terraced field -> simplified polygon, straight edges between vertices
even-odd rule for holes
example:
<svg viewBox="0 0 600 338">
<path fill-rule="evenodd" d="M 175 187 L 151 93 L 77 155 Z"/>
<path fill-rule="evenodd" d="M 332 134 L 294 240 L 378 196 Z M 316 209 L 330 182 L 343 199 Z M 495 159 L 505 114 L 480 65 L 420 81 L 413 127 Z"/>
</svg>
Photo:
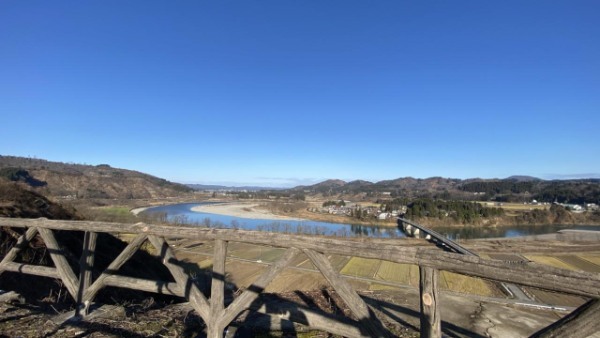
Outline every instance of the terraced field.
<svg viewBox="0 0 600 338">
<path fill-rule="evenodd" d="M 417 265 L 404 264 L 354 257 L 328 255 L 327 257 L 335 270 L 340 272 L 358 290 L 377 290 L 419 286 L 419 269 Z M 281 257 L 285 250 L 270 247 L 240 243 L 230 243 L 228 250 L 228 258 L 227 269 L 228 277 L 237 287 L 248 287 L 266 267 L 265 263 L 272 263 Z M 524 254 L 505 252 L 489 252 L 479 255 L 483 258 L 507 261 L 519 261 L 528 260 L 558 268 L 600 273 L 600 253 L 596 252 L 572 254 L 543 255 L 538 253 Z M 291 263 L 289 267 L 269 285 L 268 290 L 275 292 L 296 290 L 311 290 L 329 285 L 304 253 L 300 253 Z M 443 271 L 440 274 L 439 284 L 443 290 L 487 296 L 504 297 L 493 283 L 480 279 Z M 212 264 L 212 243 L 194 242 L 181 242 L 177 255 L 183 261 L 196 263 L 201 269 L 209 269 Z M 584 298 L 540 290 L 528 287 L 524 290 L 537 300 L 551 305 L 576 306 L 584 302 Z"/>
<path fill-rule="evenodd" d="M 600 266 L 593 261 L 600 263 L 600 256 L 592 255 L 579 254 L 577 255 L 560 255 L 552 256 L 530 255 L 524 255 L 529 259 L 537 263 L 551 266 L 559 268 L 577 271 L 582 271 L 594 273 L 600 273 Z M 524 288 L 524 290 L 535 298 L 537 301 L 552 305 L 563 306 L 571 306 L 576 307 L 584 303 L 585 299 L 581 297 L 542 290 L 529 287 Z"/>
<path fill-rule="evenodd" d="M 529 255 L 525 255 L 526 258 L 536 263 L 540 264 L 547 265 L 558 268 L 572 270 L 578 270 L 577 268 L 555 257 L 549 256 Z"/>
<path fill-rule="evenodd" d="M 444 271 L 442 271 L 440 275 L 440 286 L 444 289 L 456 292 L 474 294 L 484 296 L 489 296 L 494 295 L 495 289 L 490 283 L 481 279 L 462 275 Z"/>
<path fill-rule="evenodd" d="M 600 266 L 594 263 L 579 256 L 573 255 L 567 255 L 563 256 L 557 256 L 557 258 L 566 264 L 573 266 L 577 270 L 595 273 L 600 273 Z"/>
<path fill-rule="evenodd" d="M 341 274 L 350 276 L 370 278 L 374 278 L 379 268 L 381 261 L 372 259 L 368 259 L 356 257 L 352 257 L 348 263 L 344 267 L 340 272 Z"/>
<path fill-rule="evenodd" d="M 600 256 L 598 255 L 589 255 L 583 254 L 585 255 L 580 255 L 583 259 L 599 266 L 600 266 Z"/>
<path fill-rule="evenodd" d="M 410 281 L 411 267 L 415 267 L 417 266 L 406 264 L 402 264 L 385 261 L 382 261 L 380 265 L 378 270 L 375 275 L 375 279 L 380 280 L 389 281 L 401 284 L 410 285 Z M 418 268 L 417 271 L 418 274 Z"/>
</svg>

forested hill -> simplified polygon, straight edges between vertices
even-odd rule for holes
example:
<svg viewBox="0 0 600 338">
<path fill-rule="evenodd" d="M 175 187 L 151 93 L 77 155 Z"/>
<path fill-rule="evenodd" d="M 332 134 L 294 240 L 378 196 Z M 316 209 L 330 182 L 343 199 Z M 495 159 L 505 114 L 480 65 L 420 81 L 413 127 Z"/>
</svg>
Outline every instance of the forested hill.
<svg viewBox="0 0 600 338">
<path fill-rule="evenodd" d="M 146 174 L 135 171 L 115 168 L 105 164 L 95 165 L 73 164 L 49 161 L 38 159 L 0 155 L 0 176 L 6 180 L 26 184 L 42 194 L 48 196 L 68 198 L 114 198 L 123 199 L 160 198 L 178 196 L 192 191 L 191 188 Z"/>
<path fill-rule="evenodd" d="M 535 199 L 540 202 L 553 202 L 578 204 L 589 203 L 600 204 L 600 179 L 552 180 L 546 180 L 525 176 L 512 176 L 505 179 L 458 179 L 435 177 L 423 179 L 408 177 L 376 182 L 356 181 L 347 182 L 340 180 L 329 180 L 310 186 L 300 186 L 291 190 L 295 192 L 301 192 L 305 194 L 320 194 L 324 196 L 362 194 L 368 196 L 379 197 L 387 195 L 391 197 L 427 198 L 450 200 L 476 200 L 506 202 L 530 202 Z"/>
</svg>

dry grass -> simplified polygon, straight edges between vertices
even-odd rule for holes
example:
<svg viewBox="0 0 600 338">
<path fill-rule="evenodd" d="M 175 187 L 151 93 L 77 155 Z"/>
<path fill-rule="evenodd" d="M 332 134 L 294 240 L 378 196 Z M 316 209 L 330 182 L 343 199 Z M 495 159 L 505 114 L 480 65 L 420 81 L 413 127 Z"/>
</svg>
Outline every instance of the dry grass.
<svg viewBox="0 0 600 338">
<path fill-rule="evenodd" d="M 574 267 L 578 270 L 587 272 L 596 273 L 600 273 L 600 266 L 594 263 L 582 258 L 581 256 L 573 255 L 565 255 L 563 256 L 558 256 L 557 258 L 565 263 L 570 265 Z"/>
<path fill-rule="evenodd" d="M 451 291 L 470 294 L 474 294 L 484 296 L 493 296 L 494 294 L 493 288 L 491 287 L 489 283 L 481 279 L 462 275 L 444 271 L 442 271 L 439 278 L 444 280 L 446 285 L 444 288 Z"/>
<path fill-rule="evenodd" d="M 536 263 L 564 269 L 573 270 L 579 270 L 571 265 L 570 265 L 555 257 L 548 256 L 530 255 L 525 255 L 526 258 Z"/>
<path fill-rule="evenodd" d="M 382 261 L 378 270 L 374 278 L 377 279 L 409 285 L 410 283 L 410 275 L 411 265 L 407 264 L 403 264 L 395 263 L 387 261 Z"/>
<path fill-rule="evenodd" d="M 373 278 L 377 272 L 379 268 L 381 261 L 373 259 L 367 259 L 363 258 L 353 257 L 344 267 L 339 273 L 350 276 L 356 276 L 368 278 Z"/>
<path fill-rule="evenodd" d="M 584 259 L 597 265 L 600 265 L 600 255 L 580 255 L 578 256 Z"/>
<path fill-rule="evenodd" d="M 496 202 L 476 202 L 488 207 L 499 207 L 507 211 L 528 211 L 536 209 L 542 210 L 549 209 L 551 205 L 537 205 L 517 203 L 502 203 L 502 205 L 496 205 Z"/>
</svg>

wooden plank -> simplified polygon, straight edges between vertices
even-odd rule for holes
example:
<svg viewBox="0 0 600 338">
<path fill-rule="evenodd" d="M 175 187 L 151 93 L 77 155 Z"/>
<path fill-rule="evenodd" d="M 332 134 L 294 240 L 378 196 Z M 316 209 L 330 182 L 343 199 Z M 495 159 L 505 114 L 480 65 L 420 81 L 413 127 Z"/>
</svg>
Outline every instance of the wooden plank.
<svg viewBox="0 0 600 338">
<path fill-rule="evenodd" d="M 533 334 L 530 338 L 570 337 L 577 338 L 584 338 L 592 335 L 600 330 L 600 300 L 594 299 L 584 304 L 571 313 L 547 327 Z"/>
<path fill-rule="evenodd" d="M 40 220 L 23 219 L 17 220 L 9 218 L 0 218 L 0 225 L 20 227 L 31 226 L 38 226 L 51 229 L 88 231 L 118 233 L 144 233 L 161 237 L 170 237 L 187 238 L 191 240 L 220 240 L 266 245 L 285 248 L 293 247 L 304 248 L 341 255 L 381 259 L 411 263 L 415 262 L 416 247 L 410 247 L 415 243 L 409 240 L 402 242 L 407 245 L 398 245 L 398 239 L 350 238 L 343 239 L 330 237 L 307 236 L 290 234 L 233 229 L 208 229 L 189 226 L 170 226 L 140 223 L 134 224 L 82 221 Z"/>
<path fill-rule="evenodd" d="M 38 231 L 44 241 L 45 244 L 55 265 L 61 280 L 74 300 L 77 300 L 78 288 L 78 280 L 68 262 L 64 254 L 64 250 L 61 249 L 51 229 L 38 228 Z"/>
<path fill-rule="evenodd" d="M 60 279 L 60 276 L 56 268 L 36 265 L 19 263 L 12 262 L 3 263 L 3 269 L 6 271 L 21 273 L 39 276 Z"/>
<path fill-rule="evenodd" d="M 225 309 L 220 319 L 221 324 L 224 328 L 243 311 L 249 307 L 259 296 L 260 294 L 283 269 L 297 256 L 300 251 L 294 248 L 289 248 L 278 261 L 273 264 L 251 285 Z"/>
<path fill-rule="evenodd" d="M 116 273 L 136 252 L 146 240 L 147 236 L 144 234 L 138 234 L 127 246 L 113 261 L 94 282 L 85 291 L 83 297 L 83 302 L 91 303 L 99 291 L 105 286 L 104 283 L 105 279 L 111 275 Z"/>
<path fill-rule="evenodd" d="M 224 308 L 225 276 L 225 268 L 227 248 L 227 242 L 222 240 L 216 240 L 214 248 L 213 264 L 211 290 L 210 307 L 210 317 L 211 319 L 207 326 L 207 338 L 222 338 L 223 336 L 224 326 L 221 320 Z"/>
<path fill-rule="evenodd" d="M 307 255 L 319 270 L 324 277 L 337 292 L 356 317 L 363 327 L 370 333 L 372 337 L 393 337 L 368 306 L 352 288 L 333 268 L 325 255 L 321 253 L 312 250 L 304 249 L 302 251 Z"/>
<path fill-rule="evenodd" d="M 138 224 L 126 224 L 102 222 L 17 219 L 0 218 L 0 225 L 15 227 L 24 227 L 37 226 L 50 229 L 77 230 L 85 230 L 99 232 L 130 233 L 143 233 L 152 235 L 205 240 L 217 239 L 240 242 L 269 245 L 277 247 L 295 247 L 319 251 L 325 253 L 367 258 L 381 259 L 393 262 L 425 265 L 437 269 L 494 280 L 518 284 L 595 298 L 600 298 L 600 275 L 582 272 L 571 272 L 530 263 L 516 265 L 498 261 L 482 259 L 477 257 L 443 252 L 436 250 L 400 245 L 401 240 L 343 239 L 241 230 L 221 229 L 201 229 L 189 226 L 173 226 Z M 413 243 L 408 241 L 401 243 Z"/>
<path fill-rule="evenodd" d="M 82 254 L 80 258 L 80 265 L 79 286 L 77 296 L 77 306 L 75 314 L 77 316 L 86 316 L 88 313 L 90 302 L 88 301 L 83 302 L 83 297 L 85 292 L 91 284 L 95 255 L 97 239 L 98 233 L 86 231 L 84 235 L 84 240 Z"/>
<path fill-rule="evenodd" d="M 439 271 L 435 269 L 427 267 L 420 267 L 420 337 L 437 338 L 441 337 L 441 320 L 440 307 L 438 303 L 439 298 L 438 293 L 438 287 Z"/>
<path fill-rule="evenodd" d="M 208 326 L 210 322 L 210 306 L 205 296 L 199 290 L 195 283 L 180 265 L 176 264 L 178 261 L 170 248 L 164 239 L 154 236 L 148 236 L 148 238 L 153 245 L 158 251 L 163 263 L 168 269 L 179 286 L 184 291 L 184 295 L 190 302 L 199 315 Z"/>
<path fill-rule="evenodd" d="M 38 233 L 37 228 L 31 228 L 27 229 L 26 233 L 20 236 L 17 241 L 15 245 L 5 256 L 0 263 L 0 275 L 4 271 L 4 267 L 6 263 L 14 261 L 17 256 L 19 252 L 26 248 L 29 243 L 34 237 Z"/>
<path fill-rule="evenodd" d="M 106 276 L 104 282 L 105 286 L 109 286 L 122 288 L 168 295 L 180 297 L 184 297 L 184 292 L 177 283 L 162 281 L 152 280 L 116 275 Z"/>
</svg>

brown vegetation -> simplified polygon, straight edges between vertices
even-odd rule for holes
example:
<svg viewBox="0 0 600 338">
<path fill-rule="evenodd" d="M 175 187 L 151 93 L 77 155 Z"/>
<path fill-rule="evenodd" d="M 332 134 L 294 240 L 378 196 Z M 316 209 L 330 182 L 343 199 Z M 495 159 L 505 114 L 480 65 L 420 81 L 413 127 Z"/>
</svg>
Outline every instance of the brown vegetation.
<svg viewBox="0 0 600 338">
<path fill-rule="evenodd" d="M 76 199 L 91 199 L 95 198 L 106 199 L 126 199 L 159 198 L 180 196 L 193 190 L 189 187 L 135 171 L 113 168 L 108 165 L 93 165 L 71 164 L 19 157 L 5 156 L 0 156 L 0 168 L 6 169 L 17 169 L 26 170 L 28 174 L 27 178 L 32 182 L 43 182 L 43 184 L 37 184 L 39 192 L 45 195 L 69 200 Z"/>
</svg>

